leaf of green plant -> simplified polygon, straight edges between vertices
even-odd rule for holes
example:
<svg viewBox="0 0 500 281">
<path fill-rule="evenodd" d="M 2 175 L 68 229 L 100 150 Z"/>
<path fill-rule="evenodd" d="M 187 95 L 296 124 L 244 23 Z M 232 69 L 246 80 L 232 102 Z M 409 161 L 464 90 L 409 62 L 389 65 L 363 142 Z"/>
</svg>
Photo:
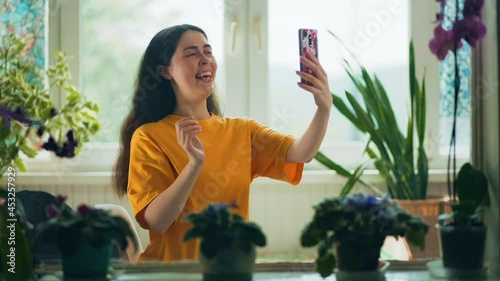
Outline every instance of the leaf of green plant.
<svg viewBox="0 0 500 281">
<path fill-rule="evenodd" d="M 369 160 L 358 166 L 355 170 L 353 174 L 349 179 L 342 189 L 339 195 L 340 196 L 344 196 L 349 194 L 356 183 L 362 175 L 365 169 L 367 168 L 371 165 L 377 160 L 375 159 L 369 159 Z"/>
<path fill-rule="evenodd" d="M 316 260 L 316 270 L 320 273 L 321 277 L 325 278 L 329 276 L 333 273 L 333 269 L 334 269 L 336 265 L 336 261 L 334 256 L 330 253 L 325 257 L 318 257 Z"/>
</svg>

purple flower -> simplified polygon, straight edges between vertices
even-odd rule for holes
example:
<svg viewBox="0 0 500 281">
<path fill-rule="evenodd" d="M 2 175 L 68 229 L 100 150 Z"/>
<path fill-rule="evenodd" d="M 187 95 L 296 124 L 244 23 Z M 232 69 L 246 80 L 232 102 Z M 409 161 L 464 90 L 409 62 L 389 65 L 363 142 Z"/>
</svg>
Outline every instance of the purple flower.
<svg viewBox="0 0 500 281">
<path fill-rule="evenodd" d="M 58 115 L 58 112 L 56 108 L 52 108 L 50 112 L 50 116 L 52 117 L 56 117 L 54 116 Z"/>
<path fill-rule="evenodd" d="M 77 208 L 79 214 L 83 216 L 86 216 L 91 214 L 93 210 L 91 207 L 85 204 L 81 204 L 80 206 L 79 204 L 78 210 Z"/>
<path fill-rule="evenodd" d="M 57 195 L 56 200 L 57 204 L 59 204 L 59 205 L 65 202 L 67 198 L 67 196 L 63 195 Z"/>
<path fill-rule="evenodd" d="M 50 136 L 47 142 L 42 145 L 43 148 L 48 151 L 52 151 L 56 152 L 58 149 L 58 145 L 54 138 L 51 136 Z"/>
<path fill-rule="evenodd" d="M 46 209 L 46 215 L 48 218 L 52 218 L 57 217 L 59 213 L 59 209 L 55 206 L 51 204 Z"/>
<path fill-rule="evenodd" d="M 377 207 L 381 204 L 381 200 L 379 200 L 375 195 L 366 196 L 360 193 L 354 195 L 351 197 L 347 197 L 344 202 L 344 207 L 346 211 L 358 212 L 362 214 L 367 214 L 372 212 L 377 209 Z"/>
<path fill-rule="evenodd" d="M 456 40 L 464 39 L 472 47 L 476 47 L 478 41 L 482 39 L 486 34 L 486 27 L 480 20 L 470 19 L 460 19 L 454 24 L 452 29 Z"/>
<path fill-rule="evenodd" d="M 43 134 L 45 129 L 43 126 L 40 126 L 37 130 L 36 134 L 37 134 L 38 137 L 42 137 Z"/>
<path fill-rule="evenodd" d="M 11 119 L 19 122 L 25 124 L 30 125 L 34 122 L 33 121 L 26 117 L 24 115 L 20 108 L 15 109 L 17 110 L 12 111 L 6 107 L 0 106 L 0 116 L 2 116 L 8 128 L 10 129 L 11 123 Z"/>
<path fill-rule="evenodd" d="M 455 44 L 455 36 L 453 30 L 444 30 L 440 24 L 434 30 L 434 37 L 429 43 L 430 51 L 437 56 L 439 60 L 445 59 L 449 51 L 450 50 L 454 50 Z M 460 49 L 463 45 L 461 41 L 457 41 L 457 48 Z"/>
<path fill-rule="evenodd" d="M 74 133 L 73 130 L 69 130 L 66 135 L 68 140 L 64 142 L 62 146 L 59 145 L 52 136 L 50 136 L 47 142 L 42 145 L 42 149 L 43 148 L 48 151 L 53 151 L 56 155 L 56 156 L 64 158 L 71 158 L 75 156 L 76 155 L 75 148 L 76 148 L 78 144 L 74 137 Z"/>
<path fill-rule="evenodd" d="M 481 10 L 484 4 L 484 0 L 466 0 L 464 4 L 463 13 L 464 18 L 469 18 L 477 16 L 479 17 L 481 12 Z"/>
</svg>

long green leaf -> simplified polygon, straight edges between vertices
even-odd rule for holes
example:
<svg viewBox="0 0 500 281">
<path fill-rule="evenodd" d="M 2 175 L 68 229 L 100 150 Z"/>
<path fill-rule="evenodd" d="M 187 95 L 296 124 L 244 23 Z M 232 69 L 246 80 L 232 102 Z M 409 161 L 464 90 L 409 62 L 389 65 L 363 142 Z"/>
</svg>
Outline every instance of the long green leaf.
<svg viewBox="0 0 500 281">
<path fill-rule="evenodd" d="M 395 187 L 394 176 L 391 171 L 388 167 L 385 160 L 380 158 L 379 157 L 369 146 L 365 150 L 369 157 L 373 159 L 379 159 L 374 164 L 377 169 L 382 177 L 383 177 L 385 181 L 387 186 L 387 190 L 389 194 L 392 198 L 396 198 L 394 193 L 396 192 Z"/>
<path fill-rule="evenodd" d="M 370 159 L 357 167 L 352 175 L 342 189 L 339 195 L 340 196 L 345 196 L 349 194 L 356 183 L 363 174 L 364 170 L 374 163 L 377 159 Z"/>
<path fill-rule="evenodd" d="M 428 163 L 428 159 L 424 148 L 423 147 L 419 147 L 418 152 L 417 164 L 418 168 L 417 187 L 418 185 L 420 193 L 419 195 L 420 199 L 426 199 L 427 190 L 428 182 L 428 169 L 429 171 Z"/>
<path fill-rule="evenodd" d="M 416 111 L 417 117 L 416 116 L 417 127 L 417 132 L 419 144 L 419 147 L 423 147 L 423 143 L 425 138 L 426 118 L 426 99 L 425 78 L 425 72 L 424 74 L 421 91 L 420 89 L 419 94 L 419 96 L 417 100 L 416 106 L 417 112 Z"/>
<path fill-rule="evenodd" d="M 354 125 L 362 132 L 366 133 L 367 129 L 359 122 L 356 116 L 347 106 L 344 102 L 343 99 L 338 96 L 334 94 L 332 94 L 333 104 L 336 109 L 344 116 Z"/>
<path fill-rule="evenodd" d="M 321 152 L 319 150 L 315 157 L 315 159 L 326 167 L 345 177 L 350 178 L 353 174 L 341 166 L 330 159 L 325 155 Z M 380 196 L 384 196 L 384 192 L 383 192 L 375 186 L 367 182 L 362 179 L 359 179 L 359 182 L 367 188 L 376 194 Z"/>
</svg>

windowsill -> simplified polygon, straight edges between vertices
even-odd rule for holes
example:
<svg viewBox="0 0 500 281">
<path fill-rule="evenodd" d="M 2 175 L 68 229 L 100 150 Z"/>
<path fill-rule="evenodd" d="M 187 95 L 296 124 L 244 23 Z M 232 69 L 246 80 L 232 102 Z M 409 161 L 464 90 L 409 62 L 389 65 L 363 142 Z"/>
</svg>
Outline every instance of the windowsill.
<svg viewBox="0 0 500 281">
<path fill-rule="evenodd" d="M 16 184 L 29 185 L 73 185 L 77 184 L 94 185 L 110 185 L 111 179 L 111 172 L 28 172 L 26 173 L 17 173 L 15 180 Z M 299 185 L 306 184 L 344 184 L 347 179 L 330 170 L 304 170 L 302 179 Z M 446 170 L 436 170 L 429 170 L 429 183 L 445 183 L 447 178 Z M 280 185 L 290 185 L 287 183 L 267 178 L 262 177 L 253 180 L 253 186 L 273 184 Z M 383 179 L 379 177 L 376 170 L 365 171 L 364 179 L 372 183 L 383 183 Z M 4 183 L 8 180 L 5 175 L 0 182 Z"/>
</svg>

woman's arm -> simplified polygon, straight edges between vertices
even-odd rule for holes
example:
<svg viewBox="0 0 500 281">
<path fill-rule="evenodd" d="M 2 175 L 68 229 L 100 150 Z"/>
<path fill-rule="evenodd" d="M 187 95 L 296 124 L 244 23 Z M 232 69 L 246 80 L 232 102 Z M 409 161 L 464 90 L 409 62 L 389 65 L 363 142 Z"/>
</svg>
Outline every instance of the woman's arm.
<svg viewBox="0 0 500 281">
<path fill-rule="evenodd" d="M 312 70 L 315 76 L 309 74 L 305 72 L 297 71 L 296 73 L 302 78 L 312 83 L 312 87 L 303 83 L 298 82 L 299 87 L 313 94 L 317 109 L 312 121 L 302 137 L 293 143 L 288 150 L 286 160 L 289 163 L 299 163 L 312 161 L 318 150 L 325 136 L 332 105 L 332 98 L 329 87 L 327 74 L 318 61 L 311 53 L 307 52 L 301 58 L 301 62 Z"/>
<path fill-rule="evenodd" d="M 201 170 L 201 166 L 197 166 L 189 163 L 181 172 L 176 180 L 164 191 L 155 198 L 145 209 L 144 214 L 144 218 L 152 230 L 158 233 L 162 233 L 170 227 L 176 220 L 183 209 L 186 203 L 193 186 Z"/>
<path fill-rule="evenodd" d="M 193 186 L 197 179 L 205 160 L 204 150 L 202 145 L 196 135 L 201 132 L 201 128 L 196 121 L 191 118 L 184 118 L 176 123 L 177 141 L 186 152 L 190 160 L 186 166 L 181 172 L 175 181 L 164 191 L 155 198 L 145 209 L 144 214 L 144 218 L 150 227 L 155 231 L 159 233 L 163 233 L 167 229 L 173 224 L 183 210 Z"/>
</svg>

